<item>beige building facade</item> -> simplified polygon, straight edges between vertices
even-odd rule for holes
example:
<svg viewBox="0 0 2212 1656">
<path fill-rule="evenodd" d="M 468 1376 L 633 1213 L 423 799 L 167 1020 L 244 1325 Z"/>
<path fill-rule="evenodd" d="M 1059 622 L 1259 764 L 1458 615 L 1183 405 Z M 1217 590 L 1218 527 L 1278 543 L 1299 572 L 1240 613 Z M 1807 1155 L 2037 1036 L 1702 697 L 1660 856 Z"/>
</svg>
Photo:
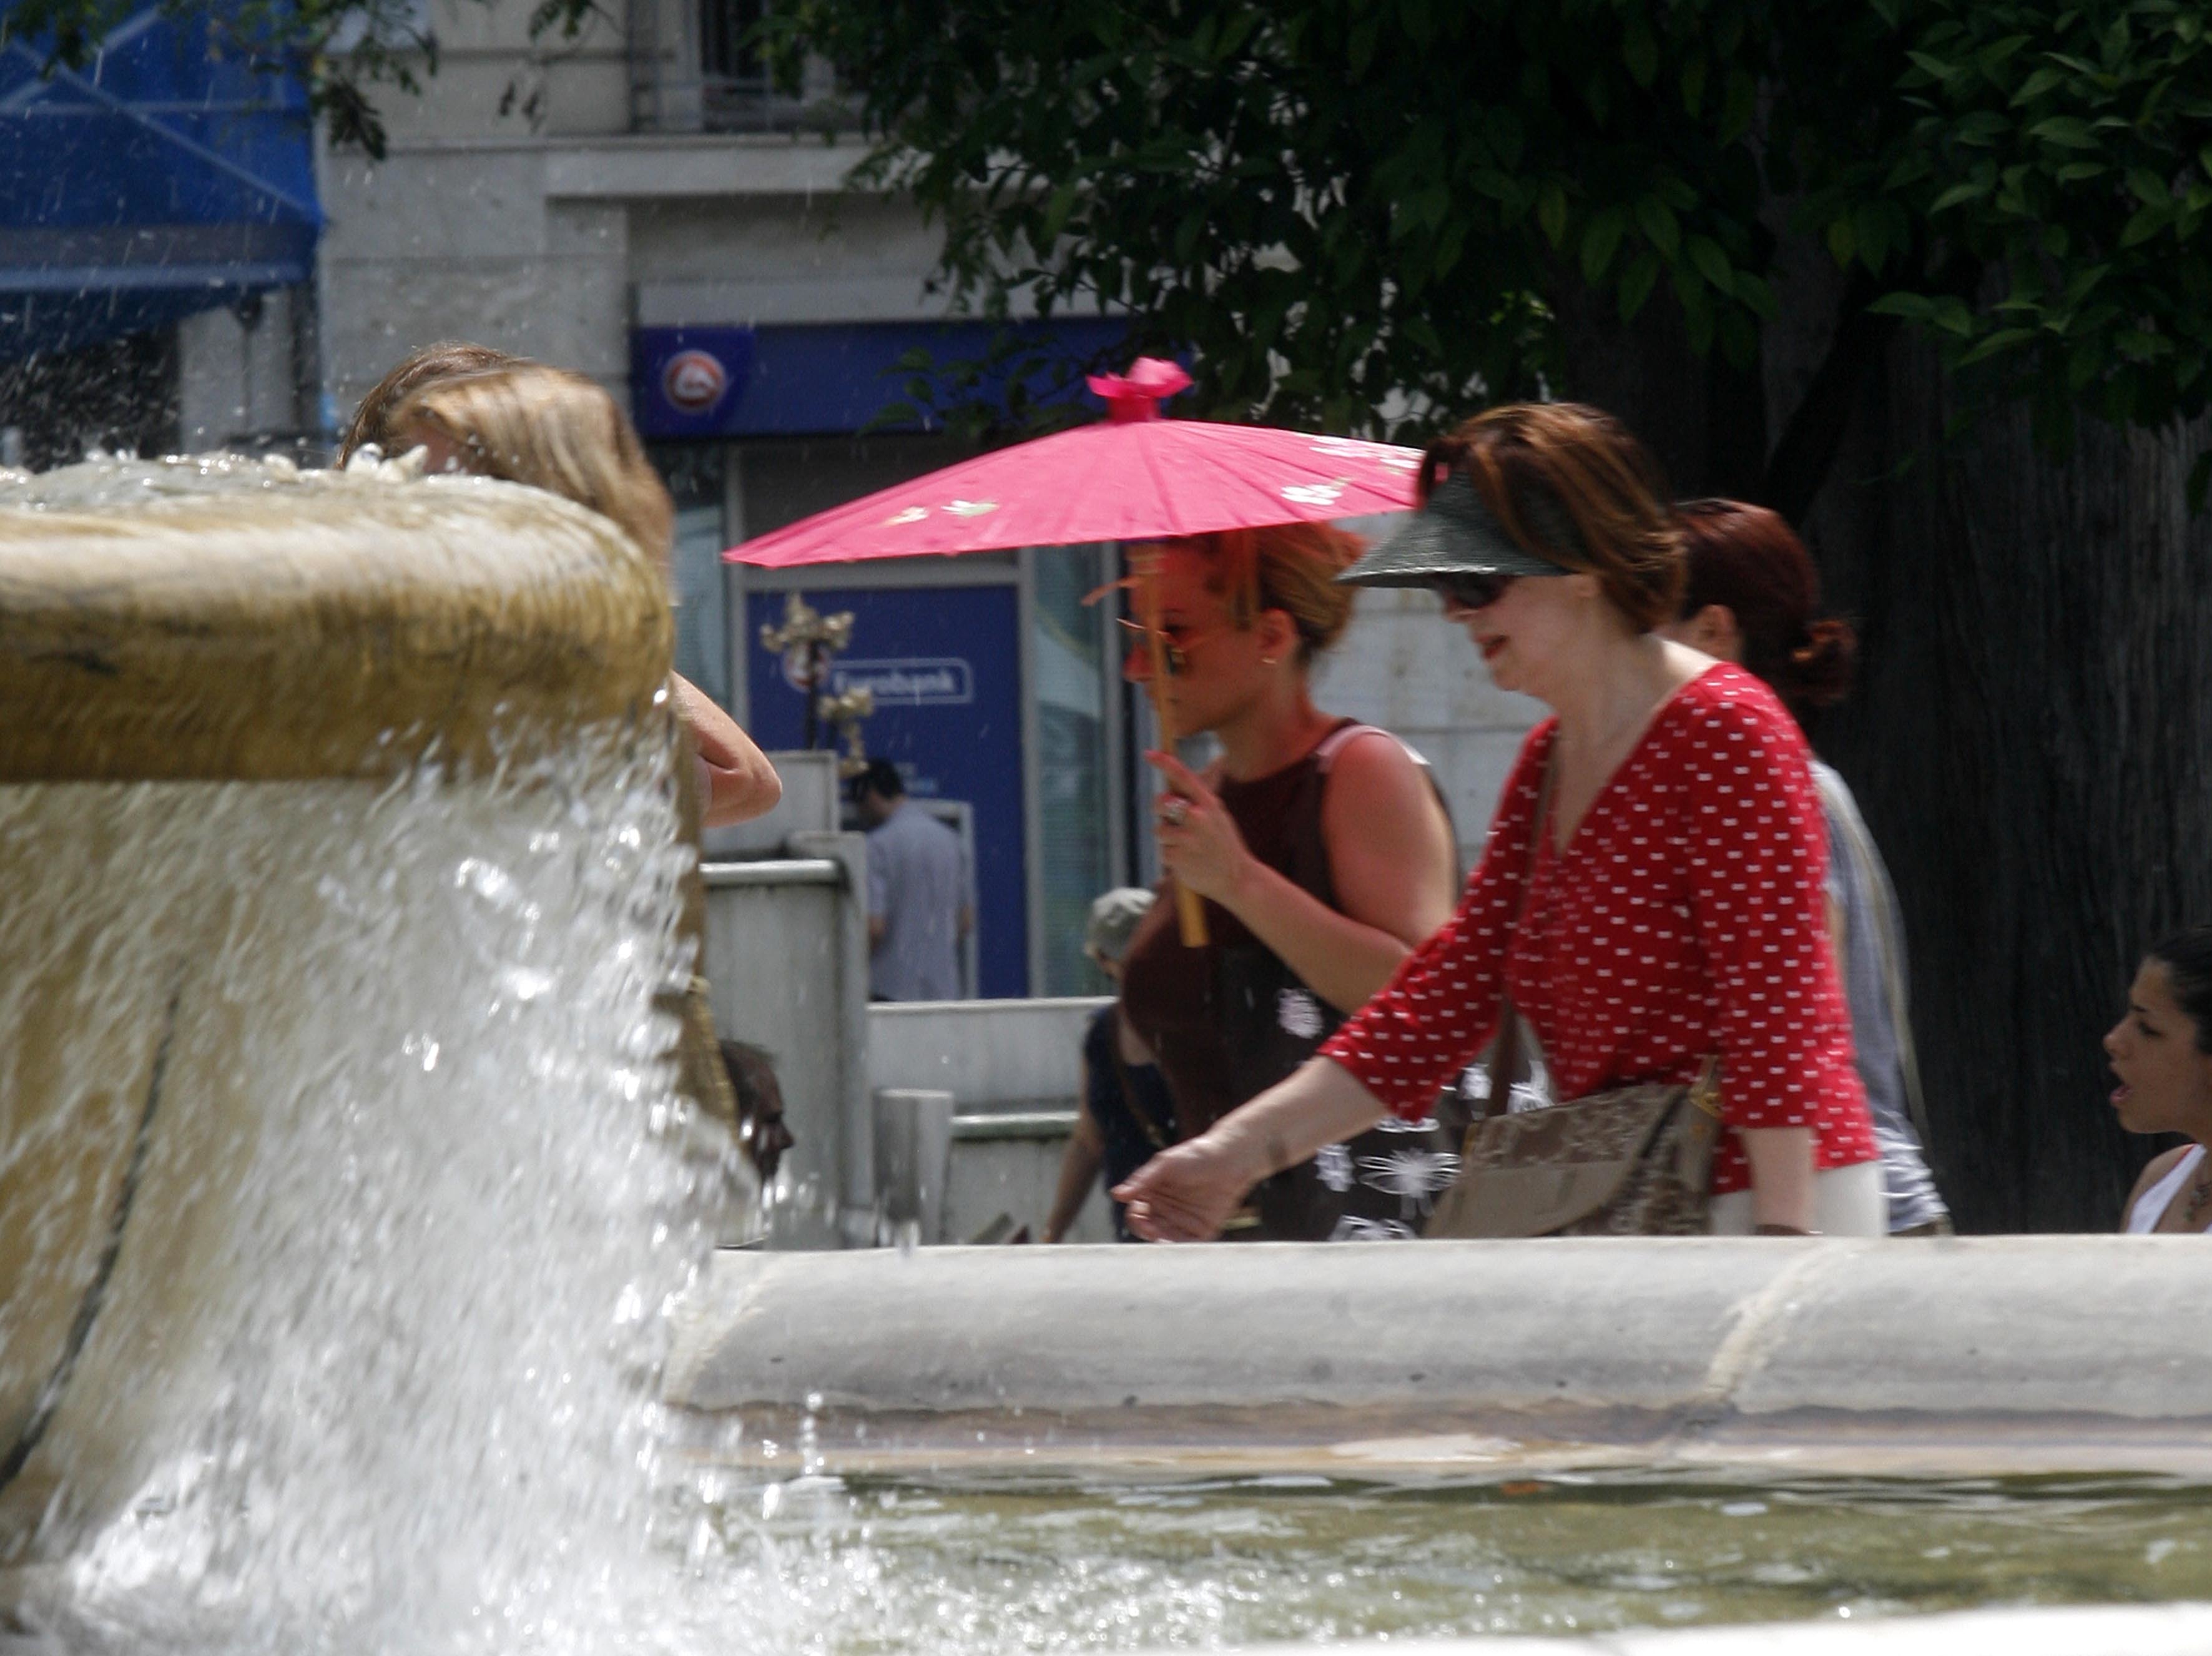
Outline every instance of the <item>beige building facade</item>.
<svg viewBox="0 0 2212 1656">
<path fill-rule="evenodd" d="M 1079 953 L 1080 915 L 1096 890 L 1149 876 L 1143 706 L 1123 688 L 1108 618 L 1079 600 L 1116 569 L 1114 549 L 1052 550 L 858 570 L 832 581 L 765 576 L 720 563 L 724 546 L 957 458 L 948 438 L 923 430 L 870 429 L 866 410 L 901 395 L 896 355 L 949 316 L 929 282 L 939 240 L 909 202 L 847 186 L 866 149 L 818 74 L 800 98 L 767 88 L 742 45 L 757 0 L 618 0 L 575 42 L 532 41 L 521 0 L 428 0 L 422 21 L 439 39 L 440 68 L 419 97 L 387 93 L 388 155 L 322 154 L 319 341 L 326 417 L 339 419 L 398 358 L 434 339 L 469 338 L 580 370 L 602 382 L 636 414 L 678 500 L 679 666 L 775 746 L 793 742 L 800 699 L 763 655 L 757 635 L 794 590 L 821 607 L 858 607 L 853 657 L 890 662 L 963 658 L 973 670 L 974 701 L 932 726 L 917 708 L 871 721 L 869 745 L 908 768 L 915 792 L 966 811 L 982 903 L 978 989 L 986 994 L 1085 994 L 1101 986 Z M 1472 857 L 1533 706 L 1492 689 L 1474 654 L 1425 594 L 1373 593 L 1320 679 L 1323 705 L 1395 729 L 1430 758 Z M 651 350 L 695 331 L 738 381 L 736 414 L 714 429 L 669 433 Z M 977 750 L 996 747 L 997 770 L 961 770 Z M 994 661 L 1012 696 L 992 707 Z"/>
</svg>

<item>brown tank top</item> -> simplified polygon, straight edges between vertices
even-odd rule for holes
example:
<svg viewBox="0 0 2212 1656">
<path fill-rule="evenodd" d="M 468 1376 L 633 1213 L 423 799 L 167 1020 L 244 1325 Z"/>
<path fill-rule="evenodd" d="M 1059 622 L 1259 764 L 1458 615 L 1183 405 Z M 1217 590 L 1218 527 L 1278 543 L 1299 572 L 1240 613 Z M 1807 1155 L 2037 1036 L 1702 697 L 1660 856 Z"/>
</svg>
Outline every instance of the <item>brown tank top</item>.
<svg viewBox="0 0 2212 1656">
<path fill-rule="evenodd" d="M 1233 915 L 1209 900 L 1205 905 L 1209 942 L 1194 949 L 1182 945 L 1172 902 L 1156 903 L 1126 953 L 1121 1008 L 1129 1025 L 1154 1052 L 1174 1100 L 1179 1134 L 1193 1136 L 1304 1063 L 1341 1023 L 1347 1010 L 1331 1007 Z M 1430 1182 L 1434 1166 L 1412 1167 L 1406 1159 L 1449 1149 L 1443 1129 L 1392 1122 L 1266 1181 L 1254 1195 L 1258 1221 L 1236 1233 L 1251 1239 L 1325 1239 L 1345 1235 L 1413 1235 L 1427 1211 Z M 1220 782 L 1215 789 L 1254 856 L 1334 910 L 1340 907 L 1322 825 L 1330 764 L 1346 741 L 1372 728 L 1346 718 L 1299 760 L 1263 777 Z"/>
</svg>

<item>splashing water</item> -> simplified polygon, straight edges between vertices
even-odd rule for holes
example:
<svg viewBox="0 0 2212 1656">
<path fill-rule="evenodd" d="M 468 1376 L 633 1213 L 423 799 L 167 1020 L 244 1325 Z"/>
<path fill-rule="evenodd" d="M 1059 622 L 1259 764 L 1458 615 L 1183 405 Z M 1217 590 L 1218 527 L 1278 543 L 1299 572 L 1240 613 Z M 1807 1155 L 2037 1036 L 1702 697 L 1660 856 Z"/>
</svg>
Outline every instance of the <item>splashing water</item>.
<svg viewBox="0 0 2212 1656">
<path fill-rule="evenodd" d="M 726 1216 L 728 1147 L 672 1091 L 674 1026 L 653 998 L 691 970 L 675 930 L 683 868 L 667 744 L 658 729 L 586 729 L 555 755 L 459 778 L 428 762 L 396 782 L 66 784 L 0 787 L 0 1168 L 64 1165 L 84 1135 L 139 1132 L 142 1165 L 105 1297 L 36 1458 L 103 1497 L 89 1524 L 53 1509 L 40 1550 L 62 1558 L 16 1577 L 27 1618 L 70 1651 L 623 1653 L 671 1648 L 671 1556 L 654 1540 L 653 1490 L 665 1440 L 656 1399 L 665 1306 L 689 1283 Z M 89 466 L 5 502 L 87 507 L 202 491 L 366 486 L 362 478 L 317 483 L 251 462 Z M 76 1248 L 61 1221 L 89 1208 L 75 1178 L 51 1180 L 9 1221 L 30 1238 L 31 1276 Z M 0 1349 L 14 1302 L 0 1286 Z"/>
<path fill-rule="evenodd" d="M 184 1180 L 191 1209 L 225 1212 L 222 1234 L 201 1246 L 211 1291 L 186 1329 L 126 1326 L 134 1310 L 162 1318 L 161 1295 L 125 1292 L 131 1233 L 97 1336 L 109 1350 L 184 1336 L 185 1381 L 147 1409 L 155 1469 L 116 1519 L 68 1563 L 63 1631 L 71 1648 L 611 1650 L 653 1647 L 641 1603 L 668 1580 L 649 1537 L 659 1312 L 708 1249 L 721 1168 L 685 1148 L 652 993 L 677 972 L 674 819 L 663 762 L 628 757 L 579 788 L 573 757 L 492 788 L 447 788 L 428 774 L 383 791 L 347 784 L 17 788 L 0 791 L 0 858 L 94 898 L 70 906 L 86 928 L 83 1001 L 174 1015 L 174 1048 L 142 1197 Z M 195 1091 L 230 1069 L 250 1118 L 194 1129 Z M 88 1015 L 62 1066 L 88 1079 L 118 1031 Z M 14 910 L 0 917 L 8 958 L 24 958 Z"/>
</svg>

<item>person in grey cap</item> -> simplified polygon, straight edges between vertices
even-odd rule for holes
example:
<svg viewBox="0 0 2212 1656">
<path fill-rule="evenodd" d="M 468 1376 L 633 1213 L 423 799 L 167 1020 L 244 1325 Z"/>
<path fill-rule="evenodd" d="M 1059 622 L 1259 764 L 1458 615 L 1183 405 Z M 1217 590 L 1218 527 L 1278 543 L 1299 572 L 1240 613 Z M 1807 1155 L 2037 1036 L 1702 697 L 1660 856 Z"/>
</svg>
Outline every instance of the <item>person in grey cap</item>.
<svg viewBox="0 0 2212 1656">
<path fill-rule="evenodd" d="M 1123 1180 L 1176 1136 L 1173 1105 L 1156 1065 L 1133 1058 L 1125 1050 L 1117 1005 L 1098 1008 L 1087 1024 L 1083 1047 L 1083 1088 L 1077 1125 L 1064 1154 L 1050 1214 L 1042 1229 L 1047 1244 L 1064 1240 L 1103 1171 L 1108 1189 Z M 1108 979 L 1118 987 L 1127 947 L 1154 900 L 1153 892 L 1122 886 L 1099 896 L 1091 904 L 1085 935 L 1085 953 Z M 1133 1240 L 1119 1203 L 1115 1203 L 1115 1227 L 1121 1240 Z"/>
<path fill-rule="evenodd" d="M 1881 1234 L 1886 1228 L 1880 1165 L 1825 915 L 1826 842 L 1802 732 L 1771 689 L 1751 673 L 1656 633 L 1675 618 L 1685 577 L 1683 534 L 1659 467 L 1617 419 L 1583 405 L 1518 404 L 1488 410 L 1431 445 L 1421 472 L 1425 503 L 1407 530 L 1345 572 L 1351 583 L 1432 587 L 1503 687 L 1538 697 L 1554 710 L 1527 739 L 1459 909 L 1301 1068 L 1206 1130 L 1155 1158 L 1118 1190 L 1139 1233 L 1170 1241 L 1217 1234 L 1250 1187 L 1280 1167 L 1382 1118 L 1426 1111 L 1440 1085 L 1473 1062 L 1500 1025 L 1507 997 L 1540 1042 L 1558 1098 L 1571 1100 L 1638 1084 L 1690 1087 L 1718 1060 L 1720 1093 L 1711 1186 L 1717 1200 L 1747 1190 L 1735 1214 L 1759 1233 Z"/>
</svg>

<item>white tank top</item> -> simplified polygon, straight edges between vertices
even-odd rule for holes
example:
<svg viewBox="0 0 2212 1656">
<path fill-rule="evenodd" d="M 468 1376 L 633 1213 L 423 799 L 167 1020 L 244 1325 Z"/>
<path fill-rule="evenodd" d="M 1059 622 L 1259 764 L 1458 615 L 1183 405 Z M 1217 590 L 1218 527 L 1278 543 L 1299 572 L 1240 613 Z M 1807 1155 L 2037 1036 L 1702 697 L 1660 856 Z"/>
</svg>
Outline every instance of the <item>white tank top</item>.
<svg viewBox="0 0 2212 1656">
<path fill-rule="evenodd" d="M 2126 1234 L 2147 1234 L 2152 1233 L 2203 1160 L 2206 1152 L 2203 1145 L 2192 1145 L 2159 1182 L 2143 1192 L 2130 1212 L 2126 1226 Z"/>
</svg>

